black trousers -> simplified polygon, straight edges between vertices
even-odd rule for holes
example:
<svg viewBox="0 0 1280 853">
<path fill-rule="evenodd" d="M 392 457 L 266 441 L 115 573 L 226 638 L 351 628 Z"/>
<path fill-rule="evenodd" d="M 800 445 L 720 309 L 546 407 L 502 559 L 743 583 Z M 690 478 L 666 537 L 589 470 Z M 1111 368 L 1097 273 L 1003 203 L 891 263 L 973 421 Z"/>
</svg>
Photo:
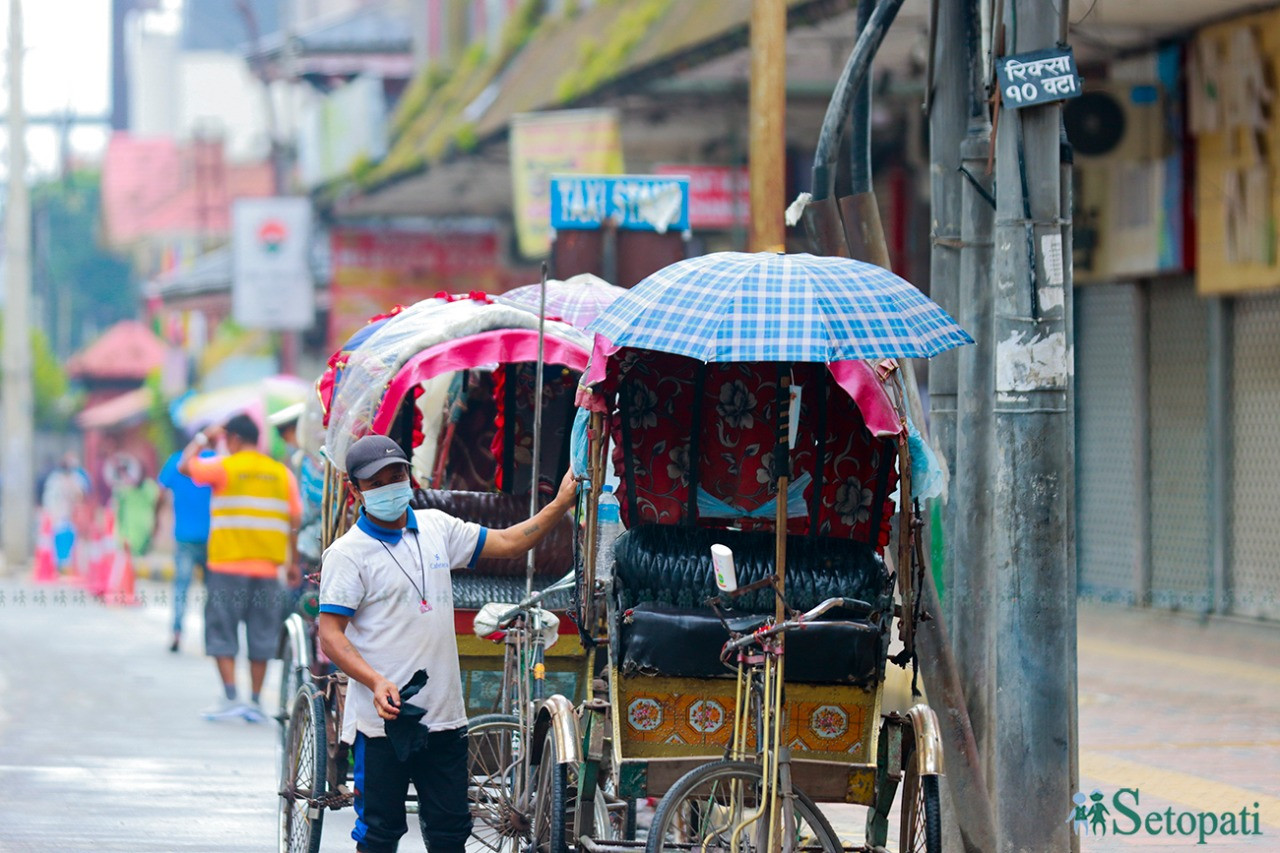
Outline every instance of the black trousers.
<svg viewBox="0 0 1280 853">
<path fill-rule="evenodd" d="M 471 818 L 468 806 L 468 740 L 465 728 L 430 732 L 425 748 L 414 752 L 407 761 L 401 763 L 387 737 L 368 737 L 358 732 L 354 746 L 354 780 L 357 820 L 352 835 L 361 853 L 395 853 L 401 838 L 407 831 L 405 804 L 409 781 L 413 782 L 419 798 L 419 821 L 427 849 L 434 853 L 462 853 L 471 831 Z"/>
</svg>

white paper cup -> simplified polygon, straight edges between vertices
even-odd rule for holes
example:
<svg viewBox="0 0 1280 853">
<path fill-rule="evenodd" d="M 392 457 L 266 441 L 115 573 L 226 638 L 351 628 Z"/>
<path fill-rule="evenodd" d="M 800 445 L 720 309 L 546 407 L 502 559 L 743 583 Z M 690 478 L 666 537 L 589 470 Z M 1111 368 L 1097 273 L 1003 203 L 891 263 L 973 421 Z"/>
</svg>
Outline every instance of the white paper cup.
<svg viewBox="0 0 1280 853">
<path fill-rule="evenodd" d="M 716 582 L 718 587 L 721 591 L 730 592 L 736 590 L 738 585 L 732 550 L 728 547 L 721 544 L 712 544 L 711 549 L 712 559 Z"/>
</svg>

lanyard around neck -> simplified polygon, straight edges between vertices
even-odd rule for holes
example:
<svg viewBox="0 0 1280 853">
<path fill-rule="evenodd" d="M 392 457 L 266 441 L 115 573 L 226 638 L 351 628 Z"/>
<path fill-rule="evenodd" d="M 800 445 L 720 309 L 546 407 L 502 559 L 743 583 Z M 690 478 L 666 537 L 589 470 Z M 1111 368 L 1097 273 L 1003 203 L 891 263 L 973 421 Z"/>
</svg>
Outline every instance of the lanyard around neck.
<svg viewBox="0 0 1280 853">
<path fill-rule="evenodd" d="M 379 539 L 378 541 L 405 577 L 419 594 L 420 602 L 420 612 L 425 613 L 432 609 L 426 598 L 425 589 L 425 563 L 422 553 L 418 532 L 414 530 L 413 534 L 418 553 L 418 566 L 420 571 L 421 587 L 417 587 L 409 573 L 396 557 L 385 541 Z"/>
</svg>

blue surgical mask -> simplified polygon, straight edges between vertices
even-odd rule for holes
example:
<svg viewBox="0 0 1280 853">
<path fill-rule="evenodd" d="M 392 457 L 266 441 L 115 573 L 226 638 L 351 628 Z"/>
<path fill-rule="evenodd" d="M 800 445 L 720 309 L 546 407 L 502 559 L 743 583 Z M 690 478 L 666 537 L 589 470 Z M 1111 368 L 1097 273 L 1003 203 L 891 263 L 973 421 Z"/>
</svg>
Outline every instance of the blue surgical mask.
<svg viewBox="0 0 1280 853">
<path fill-rule="evenodd" d="M 409 480 L 404 480 L 381 487 L 362 492 L 366 512 L 376 519 L 387 522 L 394 522 L 400 519 L 411 501 L 412 492 Z"/>
</svg>

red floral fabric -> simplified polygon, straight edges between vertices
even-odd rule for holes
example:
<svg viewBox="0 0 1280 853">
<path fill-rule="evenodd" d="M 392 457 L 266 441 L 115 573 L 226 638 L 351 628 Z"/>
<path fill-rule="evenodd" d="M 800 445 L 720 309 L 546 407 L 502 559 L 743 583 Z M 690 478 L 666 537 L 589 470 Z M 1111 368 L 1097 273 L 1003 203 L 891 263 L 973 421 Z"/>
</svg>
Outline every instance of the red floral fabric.
<svg viewBox="0 0 1280 853">
<path fill-rule="evenodd" d="M 493 372 L 493 399 L 496 407 L 495 428 L 490 448 L 496 462 L 495 481 L 497 488 L 504 490 L 505 477 L 516 476 L 517 491 L 527 490 L 533 455 L 533 417 L 536 388 L 536 366 L 529 362 L 516 365 L 500 365 Z M 563 458 L 566 432 L 571 426 L 573 418 L 573 401 L 579 377 L 579 373 L 557 365 L 547 365 L 544 374 L 542 403 L 543 409 L 543 435 L 540 477 L 543 491 L 554 492 L 568 460 Z M 503 470 L 504 452 L 508 423 L 515 430 L 514 462 L 516 473 L 509 475 Z M 516 383 L 516 417 L 507 412 L 506 384 L 514 374 Z M 521 469 L 525 472 L 523 481 L 519 478 Z"/>
<path fill-rule="evenodd" d="M 704 526 L 736 525 L 745 529 L 774 530 L 774 517 L 749 518 L 744 515 L 763 506 L 776 496 L 772 465 L 779 417 L 779 365 L 755 363 L 703 364 L 684 357 L 646 351 L 622 351 L 604 389 L 615 401 L 610 424 L 615 468 L 621 480 L 619 498 L 626 523 L 680 523 L 688 521 L 692 452 L 697 454 L 697 484 L 710 495 L 745 512 L 742 518 L 698 518 Z M 791 383 L 802 387 L 796 439 L 790 453 L 792 480 L 807 474 L 811 481 L 803 496 L 808 511 L 817 499 L 818 534 L 884 544 L 894 505 L 891 494 L 897 473 L 890 471 L 882 494 L 877 494 L 881 461 L 888 444 L 871 436 L 854 401 L 826 374 L 825 365 L 797 364 L 790 367 Z M 819 392 L 826 394 L 826 443 L 821 473 L 818 468 Z M 701 373 L 702 392 L 696 450 L 690 438 L 695 423 L 693 397 Z M 812 517 L 809 512 L 789 519 L 789 532 L 808 533 Z M 874 505 L 880 500 L 882 531 L 873 537 Z M 635 483 L 634 507 L 628 487 L 631 482 Z"/>
</svg>

